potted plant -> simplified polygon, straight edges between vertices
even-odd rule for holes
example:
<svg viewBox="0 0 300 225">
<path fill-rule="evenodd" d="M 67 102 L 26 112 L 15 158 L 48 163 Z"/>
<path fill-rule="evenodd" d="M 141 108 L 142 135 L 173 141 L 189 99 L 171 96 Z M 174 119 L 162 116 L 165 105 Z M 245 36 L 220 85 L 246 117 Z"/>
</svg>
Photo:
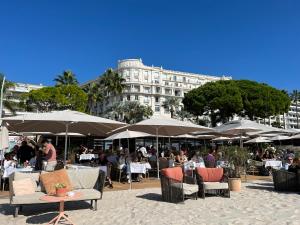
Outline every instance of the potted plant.
<svg viewBox="0 0 300 225">
<path fill-rule="evenodd" d="M 61 183 L 57 183 L 56 185 L 55 183 L 56 192 L 56 196 L 58 197 L 62 197 L 66 196 L 67 192 L 67 189 L 65 184 Z"/>
<path fill-rule="evenodd" d="M 230 146 L 232 147 L 228 147 L 224 150 L 225 156 L 225 157 L 228 161 L 229 166 L 228 175 L 228 181 L 230 190 L 239 192 L 241 189 L 241 172 L 245 169 L 245 165 L 248 157 L 248 153 L 246 149 L 245 148 L 241 148 L 237 146 Z"/>
</svg>

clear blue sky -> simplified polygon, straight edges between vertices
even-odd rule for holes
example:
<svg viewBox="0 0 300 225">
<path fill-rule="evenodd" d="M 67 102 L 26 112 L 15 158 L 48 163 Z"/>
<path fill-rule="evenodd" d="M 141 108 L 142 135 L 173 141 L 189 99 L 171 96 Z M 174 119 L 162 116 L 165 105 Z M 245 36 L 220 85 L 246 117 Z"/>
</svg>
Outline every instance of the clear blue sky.
<svg viewBox="0 0 300 225">
<path fill-rule="evenodd" d="M 158 0 L 139 0 L 101 1 L 83 0 L 79 1 L 69 0 L 28 0 L 24 1 L 0 0 L 0 71 L 13 81 L 35 83 L 41 83 L 52 86 L 54 77 L 66 69 L 70 69 L 77 75 L 80 82 L 84 82 L 103 73 L 106 68 L 115 67 L 118 59 L 131 58 L 142 58 L 145 64 L 159 66 L 169 69 L 215 75 L 231 75 L 235 79 L 249 79 L 267 83 L 278 88 L 289 90 L 300 89 L 300 0 L 196 0 L 192 1 Z"/>
</svg>

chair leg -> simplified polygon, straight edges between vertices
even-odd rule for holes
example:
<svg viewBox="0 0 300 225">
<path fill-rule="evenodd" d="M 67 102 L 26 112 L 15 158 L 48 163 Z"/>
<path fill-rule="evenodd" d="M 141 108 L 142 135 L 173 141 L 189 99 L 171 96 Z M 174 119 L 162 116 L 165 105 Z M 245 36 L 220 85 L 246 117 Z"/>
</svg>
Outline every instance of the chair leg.
<svg viewBox="0 0 300 225">
<path fill-rule="evenodd" d="M 119 170 L 119 184 L 121 182 L 121 178 L 122 172 L 123 171 Z"/>
<path fill-rule="evenodd" d="M 16 206 L 15 210 L 14 217 L 18 217 L 19 207 L 21 206 Z"/>
<path fill-rule="evenodd" d="M 92 210 L 93 208 L 93 200 L 92 199 L 90 203 Z"/>
<path fill-rule="evenodd" d="M 19 210 L 19 212 L 22 212 L 23 211 L 23 207 L 24 206 L 20 205 Z"/>
<path fill-rule="evenodd" d="M 95 201 L 94 206 L 94 210 L 97 211 L 97 199 L 93 200 Z"/>
</svg>

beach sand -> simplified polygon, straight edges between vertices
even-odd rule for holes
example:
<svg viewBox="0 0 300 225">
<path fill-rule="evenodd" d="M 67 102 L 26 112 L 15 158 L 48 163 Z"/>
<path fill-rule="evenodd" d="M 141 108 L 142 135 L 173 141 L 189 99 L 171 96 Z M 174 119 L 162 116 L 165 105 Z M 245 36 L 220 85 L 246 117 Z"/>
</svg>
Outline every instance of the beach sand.
<svg viewBox="0 0 300 225">
<path fill-rule="evenodd" d="M 272 183 L 265 181 L 252 181 L 247 183 L 243 183 L 243 187 L 240 193 L 231 192 L 231 198 L 215 197 L 216 196 L 195 200 L 189 199 L 181 204 L 166 203 L 161 201 L 160 188 L 153 188 L 104 192 L 103 199 L 98 202 L 98 211 L 91 211 L 87 202 L 70 202 L 66 204 L 66 211 L 69 216 L 76 225 L 110 224 L 121 225 L 138 225 L 142 224 L 149 225 L 169 225 L 218 224 L 222 225 L 229 224 L 278 224 L 300 225 L 300 195 L 296 193 L 282 193 L 274 192 Z M 51 220 L 56 214 L 58 208 L 58 204 L 48 204 L 27 206 L 17 218 L 13 217 L 13 207 L 10 207 L 7 199 L 0 199 L 0 224 L 6 225 L 15 224 L 44 224 Z"/>
</svg>

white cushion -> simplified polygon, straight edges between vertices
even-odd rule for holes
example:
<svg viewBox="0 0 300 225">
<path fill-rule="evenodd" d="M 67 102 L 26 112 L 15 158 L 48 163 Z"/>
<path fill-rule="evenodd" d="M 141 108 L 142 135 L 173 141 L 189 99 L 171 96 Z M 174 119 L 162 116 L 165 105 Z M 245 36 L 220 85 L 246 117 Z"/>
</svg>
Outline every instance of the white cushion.
<svg viewBox="0 0 300 225">
<path fill-rule="evenodd" d="M 228 183 L 216 182 L 204 182 L 204 189 L 208 190 L 213 189 L 227 189 L 229 188 Z"/>
<path fill-rule="evenodd" d="M 198 192 L 198 185 L 194 184 L 191 184 L 183 183 L 183 188 L 184 194 L 189 195 L 193 194 L 197 192 Z"/>
</svg>

